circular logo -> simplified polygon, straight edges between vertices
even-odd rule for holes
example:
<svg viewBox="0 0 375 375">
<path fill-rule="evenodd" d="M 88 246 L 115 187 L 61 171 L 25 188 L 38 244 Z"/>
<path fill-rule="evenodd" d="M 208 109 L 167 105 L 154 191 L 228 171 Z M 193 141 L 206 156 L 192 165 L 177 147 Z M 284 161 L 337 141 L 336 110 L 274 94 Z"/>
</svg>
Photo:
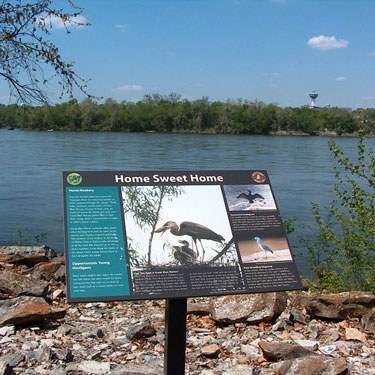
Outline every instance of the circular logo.
<svg viewBox="0 0 375 375">
<path fill-rule="evenodd" d="M 67 182 L 71 185 L 79 185 L 82 181 L 82 176 L 80 174 L 73 172 L 75 173 L 72 173 L 68 174 L 67 178 Z"/>
<path fill-rule="evenodd" d="M 260 183 L 264 183 L 266 181 L 266 177 L 263 173 L 259 171 L 256 171 L 251 174 L 251 177 L 255 182 Z"/>
</svg>

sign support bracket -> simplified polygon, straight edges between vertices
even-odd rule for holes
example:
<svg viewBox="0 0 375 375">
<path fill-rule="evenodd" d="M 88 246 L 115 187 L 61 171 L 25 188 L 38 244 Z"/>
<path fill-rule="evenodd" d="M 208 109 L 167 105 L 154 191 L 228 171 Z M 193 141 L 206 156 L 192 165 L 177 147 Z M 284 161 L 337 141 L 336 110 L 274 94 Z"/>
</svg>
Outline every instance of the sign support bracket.
<svg viewBox="0 0 375 375">
<path fill-rule="evenodd" d="M 166 299 L 165 316 L 165 343 L 164 366 L 164 375 L 184 375 L 185 373 L 186 334 L 187 300 L 187 298 L 172 298 L 170 299 Z"/>
</svg>

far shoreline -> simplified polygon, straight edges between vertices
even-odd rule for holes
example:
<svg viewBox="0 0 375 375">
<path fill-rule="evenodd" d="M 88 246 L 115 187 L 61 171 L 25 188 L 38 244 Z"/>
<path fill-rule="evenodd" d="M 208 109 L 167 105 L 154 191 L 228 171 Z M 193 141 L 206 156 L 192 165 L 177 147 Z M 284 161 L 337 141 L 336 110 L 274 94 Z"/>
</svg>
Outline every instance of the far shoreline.
<svg viewBox="0 0 375 375">
<path fill-rule="evenodd" d="M 40 132 L 51 133 L 55 132 L 62 133 L 103 133 L 107 134 L 109 133 L 140 134 L 162 134 L 164 135 L 169 134 L 178 135 L 176 134 L 185 135 L 207 135 L 252 136 L 284 137 L 316 137 L 339 138 L 354 138 L 358 137 L 358 133 L 344 133 L 340 134 L 334 131 L 320 131 L 314 134 L 312 134 L 300 131 L 288 131 L 282 130 L 269 132 L 264 134 L 252 133 L 241 133 L 219 132 L 212 130 L 203 131 L 191 130 L 186 130 L 156 131 L 152 130 L 134 131 L 123 130 L 119 131 L 109 130 L 85 130 L 81 131 L 64 129 L 61 130 L 57 129 L 39 129 L 17 128 L 17 127 L 9 129 L 4 127 L 0 127 L 0 130 L 35 132 Z M 375 134 L 371 133 L 365 135 L 368 138 L 374 138 Z"/>
</svg>

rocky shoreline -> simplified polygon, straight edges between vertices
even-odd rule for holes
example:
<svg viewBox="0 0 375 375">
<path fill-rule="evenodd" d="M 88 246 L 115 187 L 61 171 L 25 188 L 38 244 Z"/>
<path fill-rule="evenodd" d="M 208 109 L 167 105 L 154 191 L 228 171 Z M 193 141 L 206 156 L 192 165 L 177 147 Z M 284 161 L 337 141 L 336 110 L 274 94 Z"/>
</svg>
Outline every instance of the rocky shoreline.
<svg viewBox="0 0 375 375">
<path fill-rule="evenodd" d="M 65 297 L 65 260 L 48 247 L 34 247 L 2 246 L 0 253 L 0 375 L 9 374 L 163 374 L 164 330 L 164 301 L 156 300 L 152 301 L 97 303 L 67 305 Z M 245 374 L 264 375 L 354 374 L 358 375 L 375 374 L 375 293 L 358 292 L 316 295 L 308 291 L 300 292 L 274 293 L 191 299 L 188 305 L 188 318 L 186 374 L 214 375 L 218 374 L 235 375 Z"/>
</svg>

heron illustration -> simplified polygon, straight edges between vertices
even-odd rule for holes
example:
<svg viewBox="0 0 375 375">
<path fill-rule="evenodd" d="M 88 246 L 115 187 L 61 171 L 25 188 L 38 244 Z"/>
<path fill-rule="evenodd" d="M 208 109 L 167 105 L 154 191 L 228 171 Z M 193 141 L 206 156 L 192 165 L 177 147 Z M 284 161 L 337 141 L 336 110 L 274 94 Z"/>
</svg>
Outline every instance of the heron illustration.
<svg viewBox="0 0 375 375">
<path fill-rule="evenodd" d="M 259 199 L 264 200 L 265 198 L 261 195 L 257 193 L 253 194 L 252 194 L 251 190 L 248 190 L 248 193 L 242 193 L 237 196 L 237 199 L 244 199 L 248 200 L 249 204 L 250 204 L 254 203 L 256 199 Z"/>
<path fill-rule="evenodd" d="M 172 221 L 168 221 L 159 228 L 155 230 L 155 233 L 165 233 L 168 229 L 172 235 L 179 236 L 190 236 L 194 244 L 197 254 L 197 258 L 200 254 L 198 249 L 197 242 L 198 240 L 202 248 L 202 259 L 204 259 L 205 251 L 204 246 L 203 248 L 202 240 L 209 240 L 220 243 L 226 242 L 224 238 L 210 229 L 202 225 L 196 223 L 190 222 L 185 221 L 180 223 L 179 227 L 176 222 Z"/>
<path fill-rule="evenodd" d="M 260 237 L 254 237 L 254 238 L 256 241 L 259 248 L 265 253 L 266 257 L 267 260 L 267 253 L 274 254 L 274 251 L 267 245 L 262 242 Z"/>
</svg>

